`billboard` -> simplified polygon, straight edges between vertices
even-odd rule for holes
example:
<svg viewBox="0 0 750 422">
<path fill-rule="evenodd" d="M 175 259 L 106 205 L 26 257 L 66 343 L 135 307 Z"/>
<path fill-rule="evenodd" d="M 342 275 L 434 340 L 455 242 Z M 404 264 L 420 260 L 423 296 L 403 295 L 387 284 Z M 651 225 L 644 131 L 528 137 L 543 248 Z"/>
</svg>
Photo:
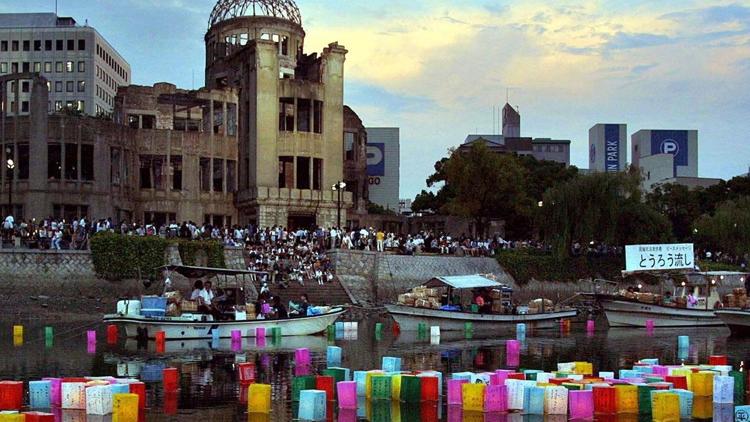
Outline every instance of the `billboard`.
<svg viewBox="0 0 750 422">
<path fill-rule="evenodd" d="M 676 166 L 689 166 L 688 130 L 651 130 L 651 148 L 652 154 L 670 154 L 674 156 L 674 174 L 676 177 Z"/>
<path fill-rule="evenodd" d="M 655 244 L 651 245 L 629 245 L 625 246 L 626 272 L 665 270 L 670 270 L 693 269 L 695 265 L 694 258 L 694 244 Z"/>
<path fill-rule="evenodd" d="M 620 125 L 612 124 L 607 124 L 605 127 L 605 172 L 620 172 Z"/>
<path fill-rule="evenodd" d="M 367 147 L 367 175 L 371 177 L 380 177 L 385 176 L 385 143 L 374 143 L 368 142 Z"/>
</svg>

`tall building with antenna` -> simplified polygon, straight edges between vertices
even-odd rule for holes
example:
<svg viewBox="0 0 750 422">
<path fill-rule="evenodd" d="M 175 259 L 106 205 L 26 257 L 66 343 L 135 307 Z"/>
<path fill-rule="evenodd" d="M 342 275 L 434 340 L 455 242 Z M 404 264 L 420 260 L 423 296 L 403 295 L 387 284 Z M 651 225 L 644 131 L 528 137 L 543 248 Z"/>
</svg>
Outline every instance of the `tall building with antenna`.
<svg viewBox="0 0 750 422">
<path fill-rule="evenodd" d="M 132 77 L 129 63 L 92 27 L 78 24 L 72 17 L 62 17 L 54 13 L 14 13 L 0 15 L 0 76 L 21 73 L 42 75 L 48 82 L 49 99 L 48 112 L 55 112 L 66 108 L 76 110 L 89 115 L 112 112 L 118 87 L 129 85 Z M 29 77 L 17 86 L 11 83 L 7 88 L 7 99 L 11 112 L 16 110 L 22 115 L 28 114 L 31 100 L 30 86 L 33 78 Z"/>
<path fill-rule="evenodd" d="M 503 137 L 509 138 L 514 137 L 521 137 L 521 131 L 520 127 L 521 123 L 521 119 L 520 115 L 517 110 L 512 107 L 509 103 L 506 103 L 502 110 L 502 133 Z"/>
<path fill-rule="evenodd" d="M 521 156 L 526 155 L 532 156 L 538 160 L 556 162 L 570 166 L 570 147 L 571 141 L 558 139 L 522 137 L 520 125 L 521 120 L 520 113 L 507 102 L 502 111 L 502 134 L 469 134 L 459 149 L 467 149 L 476 143 L 483 143 L 492 151 L 498 153 L 509 153 Z"/>
</svg>

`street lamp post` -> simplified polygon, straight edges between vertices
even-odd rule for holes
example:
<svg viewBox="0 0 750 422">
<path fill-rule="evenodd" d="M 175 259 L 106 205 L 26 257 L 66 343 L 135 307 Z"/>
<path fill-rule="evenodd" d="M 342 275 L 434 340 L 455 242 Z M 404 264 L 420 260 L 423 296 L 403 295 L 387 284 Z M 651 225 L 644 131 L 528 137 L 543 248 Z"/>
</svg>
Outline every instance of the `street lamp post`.
<svg viewBox="0 0 750 422">
<path fill-rule="evenodd" d="M 342 196 L 343 192 L 347 185 L 344 181 L 339 181 L 332 186 L 332 190 L 338 194 L 337 203 L 337 226 L 340 231 L 341 228 L 341 218 L 342 200 Z"/>
<path fill-rule="evenodd" d="M 6 165 L 9 171 L 8 178 L 9 187 L 8 192 L 8 215 L 13 215 L 12 204 L 12 189 L 13 175 L 13 171 L 15 167 L 14 159 L 8 159 Z"/>
</svg>

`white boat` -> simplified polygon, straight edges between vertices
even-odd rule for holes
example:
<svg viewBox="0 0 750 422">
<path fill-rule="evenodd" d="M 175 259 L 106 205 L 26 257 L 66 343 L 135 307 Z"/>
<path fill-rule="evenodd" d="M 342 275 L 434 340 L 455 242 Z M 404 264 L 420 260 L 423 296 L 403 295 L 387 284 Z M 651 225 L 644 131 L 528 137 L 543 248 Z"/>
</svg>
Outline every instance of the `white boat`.
<svg viewBox="0 0 750 422">
<path fill-rule="evenodd" d="M 649 320 L 653 321 L 655 327 L 688 327 L 719 326 L 723 325 L 722 321 L 718 318 L 712 309 L 671 307 L 639 302 L 635 300 L 629 300 L 623 297 L 608 295 L 597 295 L 597 299 L 604 310 L 609 327 L 646 327 Z"/>
<path fill-rule="evenodd" d="M 280 328 L 281 336 L 309 336 L 324 332 L 328 326 L 332 324 L 346 311 L 339 307 L 326 307 L 318 308 L 321 314 L 294 318 L 257 320 L 246 313 L 246 304 L 255 299 L 255 288 L 249 276 L 257 272 L 250 271 L 177 265 L 169 265 L 159 268 L 164 271 L 167 278 L 174 273 L 182 275 L 190 280 L 190 286 L 193 280 L 213 278 L 217 285 L 224 289 L 226 297 L 232 298 L 229 309 L 225 314 L 230 320 L 214 320 L 214 316 L 203 313 L 184 312 L 179 316 L 166 316 L 166 298 L 154 297 L 143 297 L 143 303 L 138 300 L 120 300 L 117 305 L 117 313 L 105 315 L 103 319 L 105 323 L 120 326 L 128 338 L 144 338 L 154 339 L 157 332 L 165 332 L 165 340 L 213 339 L 217 334 L 220 339 L 231 338 L 232 331 L 240 331 L 243 338 L 255 337 L 256 328 L 265 328 L 267 335 L 274 328 Z"/>
<path fill-rule="evenodd" d="M 717 315 L 714 310 L 721 307 L 721 300 L 718 293 L 717 281 L 722 279 L 726 272 L 691 272 L 685 274 L 687 280 L 666 293 L 672 294 L 672 300 L 673 306 L 665 306 L 662 302 L 663 295 L 659 295 L 656 304 L 652 300 L 638 301 L 640 293 L 620 291 L 616 293 L 610 292 L 593 294 L 601 306 L 607 318 L 609 327 L 646 327 L 649 320 L 653 322 L 655 328 L 666 327 L 696 327 L 719 326 L 725 325 Z M 694 301 L 691 307 L 685 305 L 691 295 Z M 678 302 L 677 297 L 683 306 L 675 306 Z"/>
<path fill-rule="evenodd" d="M 418 331 L 421 323 L 425 327 L 439 326 L 441 331 L 457 331 L 466 330 L 466 323 L 471 323 L 474 330 L 487 330 L 507 328 L 515 328 L 515 324 L 525 323 L 528 329 L 558 328 L 559 320 L 567 318 L 574 318 L 577 314 L 577 309 L 568 309 L 529 314 L 522 310 L 512 314 L 465 312 L 416 307 L 400 304 L 390 304 L 385 307 L 402 331 Z M 504 291 L 512 291 L 509 287 L 495 281 L 479 275 L 469 275 L 467 276 L 455 276 L 435 277 L 424 285 L 428 288 L 447 288 L 447 296 L 452 297 L 453 290 L 462 291 L 473 289 L 504 289 Z M 511 306 L 510 298 L 497 299 L 503 301 L 503 305 Z"/>
<path fill-rule="evenodd" d="M 264 328 L 269 335 L 272 328 L 280 327 L 282 336 L 306 336 L 318 334 L 324 332 L 328 326 L 333 324 L 346 310 L 340 308 L 333 308 L 321 315 L 275 320 L 217 321 L 208 320 L 211 316 L 199 314 L 184 314 L 179 317 L 150 317 L 139 315 L 113 314 L 104 316 L 104 322 L 108 324 L 114 324 L 124 329 L 127 338 L 137 338 L 139 334 L 151 339 L 155 338 L 155 334 L 160 331 L 164 331 L 166 340 L 198 339 L 212 339 L 217 331 L 219 338 L 231 338 L 232 331 L 239 330 L 244 338 L 255 337 L 256 328 Z"/>
<path fill-rule="evenodd" d="M 750 335 L 750 310 L 735 308 L 727 308 L 716 310 L 715 313 L 722 322 L 728 326 L 732 334 L 736 336 L 746 336 Z"/>
<path fill-rule="evenodd" d="M 500 314 L 486 314 L 446 311 L 433 309 L 419 308 L 403 305 L 386 305 L 386 309 L 397 323 L 402 331 L 417 331 L 422 323 L 426 327 L 439 326 L 442 331 L 454 331 L 465 330 L 466 323 L 471 322 L 474 330 L 483 330 L 505 328 L 515 328 L 516 323 L 525 323 L 528 329 L 537 329 L 558 328 L 560 319 L 573 318 L 578 314 L 575 309 L 535 314 L 504 315 Z"/>
</svg>

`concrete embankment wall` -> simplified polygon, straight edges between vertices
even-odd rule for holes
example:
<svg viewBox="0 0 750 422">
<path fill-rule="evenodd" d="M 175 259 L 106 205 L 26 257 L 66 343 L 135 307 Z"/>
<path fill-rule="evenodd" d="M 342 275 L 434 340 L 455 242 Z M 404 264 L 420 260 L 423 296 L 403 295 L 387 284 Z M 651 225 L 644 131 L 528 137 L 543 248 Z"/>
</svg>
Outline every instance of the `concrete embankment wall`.
<svg viewBox="0 0 750 422">
<path fill-rule="evenodd" d="M 359 304 L 377 304 L 395 300 L 397 295 L 424 283 L 435 276 L 445 276 L 483 274 L 494 274 L 500 282 L 516 287 L 513 278 L 492 258 L 480 258 L 433 256 L 413 256 L 391 255 L 374 252 L 337 250 L 330 254 L 339 278 Z"/>
<path fill-rule="evenodd" d="M 73 315 L 88 316 L 113 312 L 118 298 L 163 293 L 164 286 L 161 279 L 147 286 L 138 280 L 109 281 L 97 277 L 90 251 L 53 251 L 0 249 L 0 287 L 4 291 L 0 298 L 0 307 L 3 311 L 0 319 L 48 319 L 52 316 L 68 318 Z M 225 263 L 227 268 L 246 269 L 242 249 L 233 248 L 225 248 Z M 170 246 L 165 253 L 165 263 L 180 265 L 182 262 L 176 246 Z M 191 287 L 186 279 L 174 276 L 173 280 L 178 288 L 188 293 Z"/>
<path fill-rule="evenodd" d="M 594 292 L 597 284 L 590 280 L 583 280 L 576 282 L 532 281 L 521 286 L 517 285 L 510 274 L 493 258 L 478 258 L 435 256 L 407 256 L 383 254 L 374 252 L 338 250 L 330 253 L 339 278 L 357 304 L 374 305 L 394 301 L 398 295 L 437 276 L 481 274 L 494 274 L 498 280 L 515 288 L 514 299 L 521 303 L 526 303 L 530 300 L 544 297 L 556 303 L 569 299 L 579 293 Z M 716 279 L 719 295 L 731 293 L 732 288 L 745 287 L 739 276 L 728 276 Z M 674 285 L 670 282 L 663 282 L 652 285 L 645 283 L 642 291 L 657 293 L 674 290 Z M 706 283 L 702 276 L 691 276 L 691 282 L 699 284 Z M 609 288 L 618 290 L 627 288 L 630 284 L 620 283 Z"/>
</svg>

